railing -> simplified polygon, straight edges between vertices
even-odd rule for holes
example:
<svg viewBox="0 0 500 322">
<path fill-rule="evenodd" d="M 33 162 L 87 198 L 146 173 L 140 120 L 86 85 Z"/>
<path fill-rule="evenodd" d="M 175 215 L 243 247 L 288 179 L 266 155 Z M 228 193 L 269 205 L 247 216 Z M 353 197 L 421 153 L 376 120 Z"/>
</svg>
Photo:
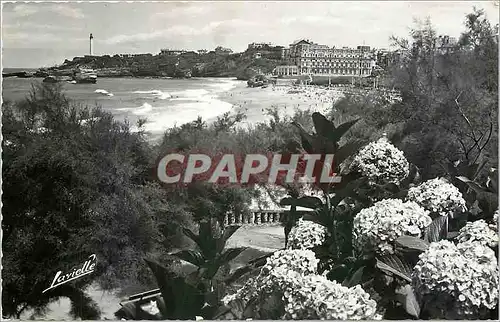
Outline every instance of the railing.
<svg viewBox="0 0 500 322">
<path fill-rule="evenodd" d="M 248 214 L 236 214 L 230 213 L 226 214 L 224 221 L 224 225 L 279 225 L 283 222 L 287 212 L 282 210 L 265 210 L 261 211 L 253 211 Z"/>
</svg>

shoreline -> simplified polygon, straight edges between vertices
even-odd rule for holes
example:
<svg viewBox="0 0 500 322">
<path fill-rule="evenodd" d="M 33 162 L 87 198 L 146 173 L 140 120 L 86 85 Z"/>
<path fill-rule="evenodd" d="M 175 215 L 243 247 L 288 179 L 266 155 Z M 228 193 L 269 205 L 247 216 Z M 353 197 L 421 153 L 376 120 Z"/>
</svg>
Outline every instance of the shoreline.
<svg viewBox="0 0 500 322">
<path fill-rule="evenodd" d="M 191 94 L 184 98 L 170 98 L 163 102 L 154 97 L 132 98 L 125 98 L 138 101 L 136 107 L 113 107 L 114 103 L 110 103 L 111 112 L 119 119 L 123 117 L 133 119 L 140 117 L 150 118 L 152 122 L 149 132 L 149 139 L 153 144 L 163 137 L 164 133 L 173 126 L 166 124 L 153 115 L 145 111 L 146 107 L 158 108 L 157 104 L 164 104 L 166 109 L 173 108 L 172 115 L 180 115 L 178 126 L 194 121 L 198 118 L 182 108 L 176 109 L 175 105 L 182 103 L 191 104 L 193 108 L 200 108 L 199 115 L 210 125 L 226 112 L 232 115 L 242 111 L 247 117 L 236 126 L 244 128 L 268 121 L 272 118 L 266 113 L 267 109 L 277 108 L 281 116 L 293 116 L 296 110 L 304 111 L 309 109 L 313 111 L 324 112 L 331 109 L 333 102 L 343 96 L 340 90 L 333 88 L 328 89 L 316 85 L 302 86 L 287 85 L 283 86 L 270 85 L 266 88 L 254 87 L 248 87 L 246 82 L 232 77 L 195 77 L 185 80 L 169 78 L 125 77 L 119 79 L 134 80 L 145 80 L 170 83 L 170 81 L 183 83 L 189 88 L 190 81 L 196 82 L 205 80 L 212 84 L 205 88 L 209 93 L 198 96 Z M 69 98 L 75 100 L 87 100 L 84 96 L 89 95 L 88 99 L 92 100 L 96 88 L 105 90 L 111 94 L 116 90 L 110 86 L 110 80 L 113 84 L 116 77 L 101 77 L 107 81 L 90 86 L 92 94 L 85 94 L 87 86 L 74 85 L 67 90 L 76 92 L 69 94 Z M 153 92 L 154 91 L 171 92 L 172 88 L 165 91 L 159 83 L 155 85 L 136 86 L 136 90 Z M 28 84 L 34 81 L 39 82 L 42 78 L 16 78 L 15 83 L 19 82 Z M 118 101 L 124 99 L 115 93 L 114 97 L 97 98 L 104 106 L 106 100 Z M 162 113 L 166 117 L 167 110 L 157 110 L 156 113 Z M 24 96 L 19 93 L 20 88 L 16 86 L 17 96 Z M 184 86 L 182 84 L 177 91 L 183 91 Z M 169 103 L 170 99 L 174 100 Z"/>
<path fill-rule="evenodd" d="M 303 111 L 310 110 L 324 113 L 330 110 L 334 102 L 344 96 L 341 92 L 335 89 L 327 89 L 317 86 L 276 86 L 270 85 L 266 88 L 254 87 L 255 88 L 247 87 L 245 82 L 244 84 L 239 84 L 234 88 L 218 95 L 218 99 L 233 105 L 231 113 L 244 112 L 247 118 L 241 122 L 239 126 L 253 126 L 262 122 L 266 122 L 272 118 L 266 114 L 266 109 L 278 108 L 280 115 L 293 116 L 296 110 Z"/>
</svg>

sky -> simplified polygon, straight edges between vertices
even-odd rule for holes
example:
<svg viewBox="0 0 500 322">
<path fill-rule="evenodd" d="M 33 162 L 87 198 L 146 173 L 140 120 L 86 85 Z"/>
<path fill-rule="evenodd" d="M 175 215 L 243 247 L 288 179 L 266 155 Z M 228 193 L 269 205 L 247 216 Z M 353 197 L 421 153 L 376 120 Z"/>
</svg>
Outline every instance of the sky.
<svg viewBox="0 0 500 322">
<path fill-rule="evenodd" d="M 472 11 L 473 6 L 484 9 L 492 24 L 498 23 L 499 15 L 495 1 L 435 1 L 431 2 L 419 1 L 379 1 L 375 2 L 363 1 L 302 1 L 268 1 L 252 2 L 248 1 L 206 2 L 199 1 L 183 2 L 142 3 L 129 1 L 116 3 L 99 2 L 95 3 L 56 2 L 48 3 L 2 3 L 2 57 L 3 67 L 17 67 L 34 68 L 61 64 L 64 60 L 89 54 L 89 32 L 94 36 L 94 55 L 124 53 L 158 53 L 162 48 L 195 50 L 212 49 L 219 45 L 230 48 L 237 52 L 245 50 L 250 42 L 268 42 L 278 45 L 287 46 L 294 41 L 303 38 L 309 39 L 317 43 L 336 47 L 366 45 L 377 48 L 389 48 L 391 35 L 406 37 L 415 19 L 430 18 L 438 33 L 458 37 L 463 30 L 465 16 Z"/>
</svg>

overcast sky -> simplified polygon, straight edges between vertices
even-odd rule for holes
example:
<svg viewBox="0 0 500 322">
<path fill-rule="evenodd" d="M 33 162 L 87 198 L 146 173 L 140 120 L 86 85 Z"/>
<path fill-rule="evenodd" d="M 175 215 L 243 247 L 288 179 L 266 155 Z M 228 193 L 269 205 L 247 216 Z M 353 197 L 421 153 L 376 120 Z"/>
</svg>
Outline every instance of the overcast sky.
<svg viewBox="0 0 500 322">
<path fill-rule="evenodd" d="M 390 35 L 407 36 L 414 18 L 424 19 L 429 16 L 439 33 L 458 36 L 463 29 L 464 16 L 472 10 L 473 6 L 484 9 L 492 23 L 499 23 L 498 10 L 493 1 L 394 2 L 386 1 L 371 2 L 363 1 L 342 2 L 338 1 L 308 2 L 198 2 L 130 3 L 3 3 L 2 35 L 3 39 L 3 67 L 40 67 L 63 63 L 64 59 L 88 54 L 89 32 L 94 34 L 94 55 L 122 53 L 157 53 L 161 48 L 182 49 L 212 49 L 220 45 L 242 52 L 250 42 L 270 42 L 280 45 L 287 45 L 300 38 L 308 38 L 315 42 L 332 46 L 355 46 L 363 44 L 379 48 L 388 48 Z"/>
</svg>

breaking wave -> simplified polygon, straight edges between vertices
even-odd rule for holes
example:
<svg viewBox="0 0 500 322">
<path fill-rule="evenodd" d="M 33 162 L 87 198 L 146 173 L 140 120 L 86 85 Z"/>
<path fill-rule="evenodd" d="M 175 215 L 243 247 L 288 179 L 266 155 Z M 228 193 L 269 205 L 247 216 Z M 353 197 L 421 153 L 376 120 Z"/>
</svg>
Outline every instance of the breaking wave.
<svg viewBox="0 0 500 322">
<path fill-rule="evenodd" d="M 134 93 L 139 94 L 150 94 L 156 98 L 161 99 L 166 99 L 171 98 L 171 95 L 169 93 L 161 91 L 162 90 L 150 90 L 148 91 L 134 91 Z"/>
<path fill-rule="evenodd" d="M 110 94 L 107 90 L 101 89 L 97 89 L 93 92 L 102 94 L 104 95 L 109 96 L 111 97 L 115 95 L 111 93 Z"/>
</svg>

